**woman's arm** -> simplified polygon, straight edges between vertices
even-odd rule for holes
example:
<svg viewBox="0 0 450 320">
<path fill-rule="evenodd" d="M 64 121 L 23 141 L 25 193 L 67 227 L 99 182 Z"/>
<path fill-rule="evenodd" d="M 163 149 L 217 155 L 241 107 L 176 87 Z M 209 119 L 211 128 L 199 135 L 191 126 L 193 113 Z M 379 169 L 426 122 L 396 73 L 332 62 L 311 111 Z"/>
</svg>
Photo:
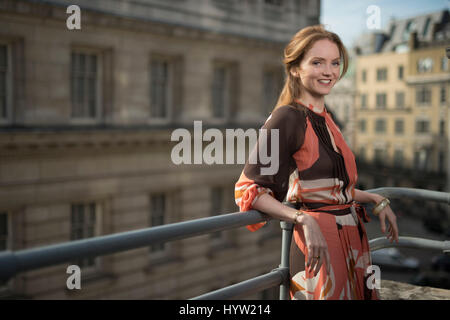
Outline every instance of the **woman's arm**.
<svg viewBox="0 0 450 320">
<path fill-rule="evenodd" d="M 370 193 L 365 191 L 360 190 L 355 188 L 355 193 L 354 200 L 358 202 L 365 203 L 371 203 L 376 204 L 385 198 L 380 195 L 374 193 Z"/>
<path fill-rule="evenodd" d="M 297 210 L 288 206 L 284 205 L 280 202 L 271 196 L 267 194 L 262 194 L 258 198 L 253 205 L 253 209 L 263 212 L 274 218 L 292 223 L 296 223 L 303 224 L 304 220 L 304 214 L 298 217 L 297 221 L 295 221 L 296 215 Z"/>
<path fill-rule="evenodd" d="M 386 228 L 385 221 L 387 219 L 389 223 L 388 233 L 387 238 L 390 239 L 390 242 L 397 241 L 398 244 L 398 237 L 399 233 L 395 214 L 391 209 L 389 205 L 380 212 L 378 216 L 380 220 L 381 230 L 384 234 L 386 232 Z M 355 189 L 355 193 L 354 200 L 358 202 L 367 203 L 371 202 L 375 205 L 384 199 L 384 197 L 377 194 Z"/>
<path fill-rule="evenodd" d="M 307 249 L 306 262 L 307 267 L 314 272 L 314 276 L 316 276 L 322 265 L 325 265 L 325 270 L 329 275 L 331 270 L 330 259 L 327 243 L 318 224 L 313 217 L 307 214 L 302 214 L 296 217 L 296 209 L 284 205 L 276 199 L 267 194 L 263 194 L 259 197 L 258 197 L 253 205 L 253 208 L 269 215 L 274 218 L 290 222 L 295 222 L 302 226 L 304 234 Z"/>
</svg>

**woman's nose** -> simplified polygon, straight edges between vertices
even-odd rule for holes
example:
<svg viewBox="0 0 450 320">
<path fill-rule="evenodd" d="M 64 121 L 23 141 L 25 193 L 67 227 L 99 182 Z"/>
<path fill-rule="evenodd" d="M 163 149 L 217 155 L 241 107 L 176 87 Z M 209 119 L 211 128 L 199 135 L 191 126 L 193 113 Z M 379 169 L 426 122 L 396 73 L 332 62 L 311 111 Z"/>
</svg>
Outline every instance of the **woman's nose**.
<svg viewBox="0 0 450 320">
<path fill-rule="evenodd" d="M 332 73 L 332 69 L 330 65 L 326 64 L 323 70 L 323 74 L 326 75 L 331 75 Z"/>
</svg>

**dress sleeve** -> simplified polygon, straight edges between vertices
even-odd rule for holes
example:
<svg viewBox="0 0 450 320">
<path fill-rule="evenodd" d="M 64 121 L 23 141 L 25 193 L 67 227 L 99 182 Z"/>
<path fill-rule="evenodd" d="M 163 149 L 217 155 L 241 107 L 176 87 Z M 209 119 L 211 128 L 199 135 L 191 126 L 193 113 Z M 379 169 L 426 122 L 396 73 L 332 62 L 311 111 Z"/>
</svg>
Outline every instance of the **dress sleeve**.
<svg viewBox="0 0 450 320">
<path fill-rule="evenodd" d="M 241 212 L 251 210 L 254 203 L 262 194 L 267 193 L 282 203 L 286 195 L 289 185 L 289 176 L 296 167 L 296 163 L 292 156 L 303 144 L 306 122 L 306 117 L 304 112 L 291 106 L 283 106 L 276 109 L 269 117 L 261 129 L 265 129 L 266 135 L 260 130 L 258 140 L 250 155 L 238 180 L 235 185 L 235 202 L 239 207 Z M 266 222 L 262 222 L 257 224 L 246 226 L 251 231 L 255 231 L 262 227 Z M 257 154 L 261 152 L 262 158 Z"/>
</svg>

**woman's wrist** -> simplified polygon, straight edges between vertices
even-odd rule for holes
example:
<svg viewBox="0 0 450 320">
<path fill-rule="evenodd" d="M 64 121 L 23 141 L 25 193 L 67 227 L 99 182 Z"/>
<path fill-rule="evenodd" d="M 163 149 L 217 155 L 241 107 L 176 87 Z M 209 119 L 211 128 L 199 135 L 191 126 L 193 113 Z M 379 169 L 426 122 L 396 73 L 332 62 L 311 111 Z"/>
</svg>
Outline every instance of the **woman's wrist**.
<svg viewBox="0 0 450 320">
<path fill-rule="evenodd" d="M 295 224 L 303 225 L 305 216 L 304 212 L 290 208 L 289 209 L 287 212 L 288 218 L 286 219 L 288 223 L 289 222 Z"/>
<path fill-rule="evenodd" d="M 386 199 L 382 196 L 377 194 L 373 194 L 372 201 L 373 204 L 376 205 L 380 203 L 383 199 Z"/>
</svg>

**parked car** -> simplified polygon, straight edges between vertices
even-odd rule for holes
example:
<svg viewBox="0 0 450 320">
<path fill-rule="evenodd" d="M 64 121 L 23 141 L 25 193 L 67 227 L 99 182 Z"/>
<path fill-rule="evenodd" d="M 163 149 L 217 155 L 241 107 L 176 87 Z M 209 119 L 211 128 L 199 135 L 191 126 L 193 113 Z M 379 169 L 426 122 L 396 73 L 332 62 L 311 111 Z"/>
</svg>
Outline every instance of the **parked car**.
<svg viewBox="0 0 450 320">
<path fill-rule="evenodd" d="M 412 257 L 407 257 L 400 252 L 397 248 L 385 248 L 371 252 L 372 260 L 372 264 L 375 265 L 384 266 L 393 268 L 406 269 L 414 271 L 418 270 L 420 266 L 419 259 Z"/>
</svg>

